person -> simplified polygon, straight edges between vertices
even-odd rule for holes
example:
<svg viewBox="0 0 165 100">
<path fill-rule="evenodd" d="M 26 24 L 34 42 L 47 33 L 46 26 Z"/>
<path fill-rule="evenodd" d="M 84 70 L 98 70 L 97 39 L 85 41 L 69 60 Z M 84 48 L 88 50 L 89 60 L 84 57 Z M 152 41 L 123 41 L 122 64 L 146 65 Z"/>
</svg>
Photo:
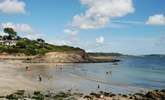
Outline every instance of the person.
<svg viewBox="0 0 165 100">
<path fill-rule="evenodd" d="M 62 67 L 60 67 L 60 70 L 62 70 Z"/>
<path fill-rule="evenodd" d="M 111 76 L 112 72 L 112 71 L 110 70 L 109 72 Z"/>
<path fill-rule="evenodd" d="M 41 75 L 39 75 L 39 76 L 39 80 L 41 83 L 42 79 Z"/>
<path fill-rule="evenodd" d="M 31 71 L 30 67 L 26 66 L 26 71 Z"/>
<path fill-rule="evenodd" d="M 100 85 L 98 85 L 97 87 L 99 90 L 100 86 Z"/>
<path fill-rule="evenodd" d="M 29 67 L 27 65 L 26 67 L 26 71 L 28 71 Z"/>
</svg>

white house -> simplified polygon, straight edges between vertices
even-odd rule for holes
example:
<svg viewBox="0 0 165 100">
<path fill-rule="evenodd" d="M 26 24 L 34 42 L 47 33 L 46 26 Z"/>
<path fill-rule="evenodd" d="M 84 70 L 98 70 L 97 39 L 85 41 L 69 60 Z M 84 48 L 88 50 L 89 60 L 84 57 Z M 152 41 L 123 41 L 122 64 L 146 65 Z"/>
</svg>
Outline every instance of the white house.
<svg viewBox="0 0 165 100">
<path fill-rule="evenodd" d="M 15 40 L 0 40 L 0 44 L 11 46 L 16 45 L 17 41 Z"/>
</svg>

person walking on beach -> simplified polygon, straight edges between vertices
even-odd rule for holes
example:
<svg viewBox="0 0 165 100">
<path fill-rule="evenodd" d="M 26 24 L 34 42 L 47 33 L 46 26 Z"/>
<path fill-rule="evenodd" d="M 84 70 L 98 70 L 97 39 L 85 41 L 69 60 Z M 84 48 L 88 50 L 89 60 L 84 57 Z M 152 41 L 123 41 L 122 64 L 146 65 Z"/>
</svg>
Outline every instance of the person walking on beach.
<svg viewBox="0 0 165 100">
<path fill-rule="evenodd" d="M 29 67 L 27 65 L 26 67 L 26 71 L 28 71 Z"/>
<path fill-rule="evenodd" d="M 42 80 L 42 78 L 40 74 L 39 77 L 38 76 L 40 83 Z"/>
<path fill-rule="evenodd" d="M 25 70 L 26 68 L 26 71 L 31 71 L 31 68 L 28 66 L 26 66 Z"/>
</svg>

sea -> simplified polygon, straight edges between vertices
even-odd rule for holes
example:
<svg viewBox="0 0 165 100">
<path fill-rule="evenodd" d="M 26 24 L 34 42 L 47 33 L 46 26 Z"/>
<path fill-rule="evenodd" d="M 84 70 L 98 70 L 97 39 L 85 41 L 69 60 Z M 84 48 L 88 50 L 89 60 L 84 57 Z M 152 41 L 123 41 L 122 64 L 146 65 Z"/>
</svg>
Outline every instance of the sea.
<svg viewBox="0 0 165 100">
<path fill-rule="evenodd" d="M 129 93 L 144 92 L 150 90 L 161 89 L 165 89 L 165 56 L 161 55 L 151 56 L 146 56 L 148 55 L 144 56 L 124 56 L 118 57 L 116 58 L 121 60 L 122 61 L 115 63 L 87 63 L 65 64 L 61 64 L 57 65 L 53 64 L 49 65 L 45 65 L 39 64 L 41 65 L 31 64 L 30 66 L 31 70 L 31 74 L 24 74 L 26 78 L 28 78 L 33 81 L 42 85 L 48 90 L 57 91 L 71 91 L 85 93 L 95 92 L 102 91 L 117 93 Z M 40 82 L 38 79 L 39 75 L 42 79 Z"/>
</svg>

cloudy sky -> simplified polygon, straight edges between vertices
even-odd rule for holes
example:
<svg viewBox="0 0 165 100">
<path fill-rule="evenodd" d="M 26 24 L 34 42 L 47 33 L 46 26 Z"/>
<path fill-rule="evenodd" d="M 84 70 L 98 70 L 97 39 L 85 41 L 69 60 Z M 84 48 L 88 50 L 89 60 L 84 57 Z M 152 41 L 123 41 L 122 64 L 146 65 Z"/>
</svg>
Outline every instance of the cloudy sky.
<svg viewBox="0 0 165 100">
<path fill-rule="evenodd" d="M 90 52 L 118 52 L 128 54 L 152 54 L 150 53 L 159 54 L 157 53 L 165 54 L 165 0 L 0 0 L 0 35 L 4 35 L 3 30 L 4 27 L 11 27 L 15 29 L 19 34 L 21 36 L 31 38 L 29 39 L 44 38 L 48 42 L 53 44 L 77 46 L 82 48 Z"/>
</svg>

